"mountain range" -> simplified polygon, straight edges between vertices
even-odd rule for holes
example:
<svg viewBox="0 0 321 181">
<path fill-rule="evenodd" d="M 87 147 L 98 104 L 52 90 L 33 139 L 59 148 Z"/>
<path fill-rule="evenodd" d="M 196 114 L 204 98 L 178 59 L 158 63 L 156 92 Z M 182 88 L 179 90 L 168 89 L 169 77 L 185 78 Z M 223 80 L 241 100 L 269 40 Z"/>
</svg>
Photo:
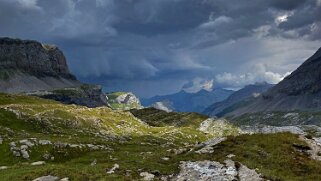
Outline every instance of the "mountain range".
<svg viewBox="0 0 321 181">
<path fill-rule="evenodd" d="M 203 113 L 210 116 L 219 116 L 224 115 L 224 111 L 228 110 L 227 109 L 232 107 L 232 106 L 237 104 L 248 99 L 259 96 L 262 93 L 266 91 L 270 88 L 274 86 L 273 84 L 269 84 L 265 82 L 261 83 L 257 83 L 252 85 L 248 85 L 241 89 L 235 92 L 226 99 L 223 101 L 212 104 L 212 105 L 205 109 Z"/>
<path fill-rule="evenodd" d="M 182 112 L 195 112 L 202 113 L 205 108 L 216 102 L 222 101 L 232 94 L 235 91 L 218 88 L 211 91 L 204 90 L 204 89 L 199 91 L 195 93 L 190 93 L 183 90 L 177 93 L 168 95 L 161 96 L 157 96 L 149 98 L 141 99 L 142 105 L 146 107 L 150 106 L 158 102 L 165 102 L 164 105 L 171 105 L 170 109 L 175 111 Z"/>
</svg>

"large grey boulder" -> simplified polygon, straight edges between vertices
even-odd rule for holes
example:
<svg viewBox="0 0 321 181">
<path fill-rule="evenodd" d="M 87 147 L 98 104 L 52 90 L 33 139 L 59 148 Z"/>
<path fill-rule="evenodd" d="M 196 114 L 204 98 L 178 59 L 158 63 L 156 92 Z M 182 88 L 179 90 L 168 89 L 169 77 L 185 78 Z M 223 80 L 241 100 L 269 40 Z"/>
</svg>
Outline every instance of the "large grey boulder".
<svg viewBox="0 0 321 181">
<path fill-rule="evenodd" d="M 226 159 L 223 164 L 218 162 L 205 160 L 206 161 L 199 161 L 193 162 L 189 161 L 185 162 L 181 162 L 180 169 L 180 173 L 176 177 L 171 180 L 175 181 L 218 181 L 261 181 L 263 180 L 259 174 L 257 174 L 255 170 L 252 170 L 241 164 L 239 164 L 239 168 L 236 168 L 235 162 L 229 159 Z"/>
<path fill-rule="evenodd" d="M 48 175 L 49 176 L 43 176 L 35 179 L 32 181 L 58 181 L 59 179 L 59 177 Z"/>
</svg>

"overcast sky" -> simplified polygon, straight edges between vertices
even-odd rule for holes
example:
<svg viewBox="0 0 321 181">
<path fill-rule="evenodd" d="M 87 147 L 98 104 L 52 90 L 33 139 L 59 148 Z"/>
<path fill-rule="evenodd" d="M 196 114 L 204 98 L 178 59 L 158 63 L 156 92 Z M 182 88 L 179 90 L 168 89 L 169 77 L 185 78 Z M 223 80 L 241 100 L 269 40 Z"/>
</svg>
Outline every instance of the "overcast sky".
<svg viewBox="0 0 321 181">
<path fill-rule="evenodd" d="M 239 88 L 247 84 L 264 81 L 271 83 L 276 83 L 296 68 L 321 46 L 321 0 L 0 0 L 0 36 L 6 36 L 24 39 L 33 39 L 46 43 L 56 44 L 63 50 L 66 56 L 71 70 L 80 80 L 88 82 L 102 84 L 107 91 L 131 91 L 143 97 L 176 92 L 182 89 L 189 91 L 196 91 L 203 88 L 208 89 L 220 87 L 227 88 Z"/>
</svg>

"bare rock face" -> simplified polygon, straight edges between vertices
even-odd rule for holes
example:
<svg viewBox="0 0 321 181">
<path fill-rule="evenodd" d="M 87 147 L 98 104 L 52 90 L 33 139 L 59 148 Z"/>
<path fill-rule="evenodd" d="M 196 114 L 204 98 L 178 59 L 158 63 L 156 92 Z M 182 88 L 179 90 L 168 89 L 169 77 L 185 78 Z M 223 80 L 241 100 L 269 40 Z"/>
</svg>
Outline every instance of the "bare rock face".
<svg viewBox="0 0 321 181">
<path fill-rule="evenodd" d="M 125 93 L 119 96 L 115 99 L 116 102 L 120 104 L 139 104 L 140 106 L 140 101 L 133 93 L 129 92 L 130 93 Z"/>
<path fill-rule="evenodd" d="M 96 107 L 107 106 L 108 106 L 108 101 L 107 103 L 106 95 L 103 93 L 102 88 L 100 85 L 93 85 L 83 84 L 82 86 L 76 87 L 57 89 L 50 91 L 41 91 L 31 92 L 27 94 L 29 95 L 38 96 L 38 97 L 55 100 L 61 102 L 65 104 L 73 104 L 80 105 L 92 108 Z"/>
<path fill-rule="evenodd" d="M 0 69 L 8 69 L 19 70 L 23 72 L 33 74 L 37 76 L 58 76 L 70 79 L 75 79 L 75 77 L 70 74 L 66 61 L 65 57 L 61 51 L 56 46 L 52 45 L 43 45 L 36 41 L 23 40 L 6 38 L 0 38 Z"/>
<path fill-rule="evenodd" d="M 36 41 L 5 38 L 0 38 L 0 92 L 11 93 L 24 93 L 44 98 L 56 100 L 68 104 L 74 104 L 83 105 L 89 107 L 108 106 L 105 94 L 103 92 L 101 86 L 84 84 L 78 81 L 75 76 L 70 73 L 64 54 L 59 48 L 53 45 L 45 45 Z"/>
<path fill-rule="evenodd" d="M 321 47 L 316 53 L 307 60 L 299 67 L 292 73 L 268 92 L 265 96 L 272 96 L 275 94 L 279 93 L 284 94 L 289 96 L 293 96 L 300 95 L 308 93 L 309 94 L 317 93 L 321 92 L 321 70 L 320 72 L 321 64 Z"/>
<path fill-rule="evenodd" d="M 65 56 L 59 48 L 53 45 L 44 45 L 36 41 L 5 38 L 0 38 L 0 92 L 15 93 L 43 90 L 50 90 L 58 88 L 79 86 L 81 83 L 77 81 L 76 77 L 69 72 Z"/>
</svg>

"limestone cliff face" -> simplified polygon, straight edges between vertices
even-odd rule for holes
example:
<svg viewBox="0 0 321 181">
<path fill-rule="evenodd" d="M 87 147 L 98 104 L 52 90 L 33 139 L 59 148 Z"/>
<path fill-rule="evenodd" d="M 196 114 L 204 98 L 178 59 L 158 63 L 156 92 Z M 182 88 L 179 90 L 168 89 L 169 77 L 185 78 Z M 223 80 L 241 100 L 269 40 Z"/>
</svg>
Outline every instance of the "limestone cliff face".
<svg viewBox="0 0 321 181">
<path fill-rule="evenodd" d="M 36 41 L 24 40 L 5 38 L 0 38 L 0 69 L 9 69 L 18 70 L 22 72 L 31 74 L 40 77 L 46 76 L 63 77 L 69 79 L 75 79 L 75 77 L 70 74 L 66 61 L 65 57 L 61 51 L 55 46 L 51 45 L 43 45 Z"/>
<path fill-rule="evenodd" d="M 80 86 L 81 84 L 70 72 L 68 68 L 65 56 L 59 48 L 53 45 L 44 45 L 36 41 L 5 38 L 0 38 L 0 92 L 13 93 L 29 92 L 43 90 L 51 90 L 63 88 Z"/>
<path fill-rule="evenodd" d="M 36 41 L 5 38 L 0 38 L 0 92 L 13 93 L 24 93 L 49 99 L 53 99 L 68 104 L 76 104 L 90 107 L 107 106 L 106 96 L 102 91 L 102 86 L 84 84 L 78 81 L 75 76 L 70 73 L 64 54 L 59 48 L 53 45 L 45 45 Z"/>
</svg>

